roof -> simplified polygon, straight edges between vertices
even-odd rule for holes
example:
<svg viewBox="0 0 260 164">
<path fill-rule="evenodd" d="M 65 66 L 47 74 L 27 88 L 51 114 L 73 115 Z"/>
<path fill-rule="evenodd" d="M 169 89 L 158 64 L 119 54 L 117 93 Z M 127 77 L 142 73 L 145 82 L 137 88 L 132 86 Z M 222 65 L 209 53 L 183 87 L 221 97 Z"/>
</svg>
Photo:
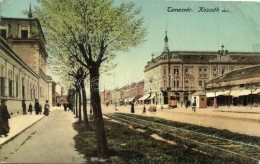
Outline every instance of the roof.
<svg viewBox="0 0 260 164">
<path fill-rule="evenodd" d="M 161 64 L 171 63 L 173 64 L 178 63 L 199 64 L 203 64 L 208 63 L 206 64 L 213 63 L 211 64 L 218 63 L 233 63 L 238 64 L 236 63 L 247 64 L 260 64 L 260 52 L 230 52 L 226 55 L 221 55 L 216 51 L 172 51 L 170 52 L 163 52 L 157 57 L 148 62 L 145 67 L 145 72 Z"/>
<path fill-rule="evenodd" d="M 232 71 L 215 78 L 206 82 L 209 84 L 210 83 L 217 83 L 225 81 L 225 82 L 230 81 L 240 80 L 252 78 L 259 77 L 260 79 L 260 64 L 259 64 L 257 65 L 256 65 L 248 67 L 235 70 Z"/>
</svg>

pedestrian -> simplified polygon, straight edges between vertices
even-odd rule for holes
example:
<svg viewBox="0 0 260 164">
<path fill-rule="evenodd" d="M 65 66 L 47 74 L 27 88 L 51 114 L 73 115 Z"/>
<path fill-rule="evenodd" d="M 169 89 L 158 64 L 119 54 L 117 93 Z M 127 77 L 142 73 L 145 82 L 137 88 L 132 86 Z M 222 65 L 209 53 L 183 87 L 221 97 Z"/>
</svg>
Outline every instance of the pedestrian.
<svg viewBox="0 0 260 164">
<path fill-rule="evenodd" d="M 142 114 L 146 114 L 146 109 L 145 105 L 144 105 Z"/>
<path fill-rule="evenodd" d="M 185 102 L 185 107 L 188 108 L 188 100 L 185 100 L 184 104 Z"/>
<path fill-rule="evenodd" d="M 9 120 L 11 118 L 7 108 L 6 102 L 8 101 L 4 99 L 1 100 L 0 111 L 0 136 L 2 137 L 3 134 L 6 138 L 7 137 L 10 130 L 9 123 L 8 119 Z"/>
<path fill-rule="evenodd" d="M 34 107 L 36 115 L 38 115 L 40 111 L 40 105 L 37 98 L 36 100 L 35 98 L 35 102 Z"/>
<path fill-rule="evenodd" d="M 23 114 L 26 115 L 27 114 L 26 109 L 26 105 L 25 100 L 22 100 L 22 104 Z"/>
<path fill-rule="evenodd" d="M 64 111 L 67 111 L 67 108 L 66 103 L 63 103 Z"/>
<path fill-rule="evenodd" d="M 43 105 L 39 104 L 39 113 L 41 116 L 42 112 L 42 106 Z"/>
<path fill-rule="evenodd" d="M 50 107 L 48 103 L 48 100 L 46 100 L 46 102 L 44 106 L 44 110 L 43 114 L 47 116 L 49 115 L 49 107 Z"/>
<path fill-rule="evenodd" d="M 29 105 L 29 109 L 28 110 L 30 113 L 31 116 L 32 112 L 33 107 L 31 103 Z"/>
<path fill-rule="evenodd" d="M 196 100 L 194 100 L 194 102 L 192 104 L 192 109 L 194 113 L 196 110 Z"/>
<path fill-rule="evenodd" d="M 135 113 L 134 108 L 134 103 L 132 101 L 131 106 L 131 113 Z"/>
</svg>

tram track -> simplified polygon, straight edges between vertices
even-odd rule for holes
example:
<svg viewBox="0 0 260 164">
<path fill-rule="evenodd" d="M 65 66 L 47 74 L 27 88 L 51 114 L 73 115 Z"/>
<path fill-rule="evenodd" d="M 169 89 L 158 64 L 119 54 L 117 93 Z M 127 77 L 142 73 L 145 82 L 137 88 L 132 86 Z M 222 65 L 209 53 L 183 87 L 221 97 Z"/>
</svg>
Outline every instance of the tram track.
<svg viewBox="0 0 260 164">
<path fill-rule="evenodd" d="M 161 123 L 156 122 L 151 120 L 147 120 L 135 117 L 134 115 L 130 115 L 119 113 L 107 115 L 106 116 L 114 120 L 120 121 L 120 122 L 140 128 L 152 131 L 159 134 L 168 140 L 172 140 L 176 142 L 180 145 L 184 145 L 188 148 L 194 149 L 194 150 L 207 153 L 207 154 L 211 154 L 215 156 L 221 156 L 221 158 L 229 157 L 236 158 L 249 161 L 249 163 L 260 163 L 260 145 L 242 142 L 211 135 L 187 129 Z"/>
</svg>

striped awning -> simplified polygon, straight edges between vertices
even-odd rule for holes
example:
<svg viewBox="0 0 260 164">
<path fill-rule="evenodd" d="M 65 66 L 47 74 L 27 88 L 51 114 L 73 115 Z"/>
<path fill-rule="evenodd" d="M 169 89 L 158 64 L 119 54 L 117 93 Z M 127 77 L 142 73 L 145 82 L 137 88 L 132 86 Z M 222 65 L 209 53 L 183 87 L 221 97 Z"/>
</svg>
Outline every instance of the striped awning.
<svg viewBox="0 0 260 164">
<path fill-rule="evenodd" d="M 142 97 L 137 100 L 145 100 L 149 98 L 150 96 L 150 94 L 147 94 Z"/>
<path fill-rule="evenodd" d="M 149 96 L 149 99 L 153 99 L 155 96 L 155 94 L 152 94 L 150 98 Z"/>
</svg>

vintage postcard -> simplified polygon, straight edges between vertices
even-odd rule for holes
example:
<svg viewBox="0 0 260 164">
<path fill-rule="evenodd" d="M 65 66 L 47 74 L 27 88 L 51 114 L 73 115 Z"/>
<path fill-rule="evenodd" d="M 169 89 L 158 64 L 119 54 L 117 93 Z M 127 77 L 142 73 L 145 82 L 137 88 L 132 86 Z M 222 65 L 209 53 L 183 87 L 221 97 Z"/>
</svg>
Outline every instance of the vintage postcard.
<svg viewBox="0 0 260 164">
<path fill-rule="evenodd" d="M 95 162 L 118 163 L 260 163 L 260 1 L 185 1 L 163 0 L 6 0 L 0 0 L 0 136 L 0 163 L 90 163 Z"/>
</svg>

